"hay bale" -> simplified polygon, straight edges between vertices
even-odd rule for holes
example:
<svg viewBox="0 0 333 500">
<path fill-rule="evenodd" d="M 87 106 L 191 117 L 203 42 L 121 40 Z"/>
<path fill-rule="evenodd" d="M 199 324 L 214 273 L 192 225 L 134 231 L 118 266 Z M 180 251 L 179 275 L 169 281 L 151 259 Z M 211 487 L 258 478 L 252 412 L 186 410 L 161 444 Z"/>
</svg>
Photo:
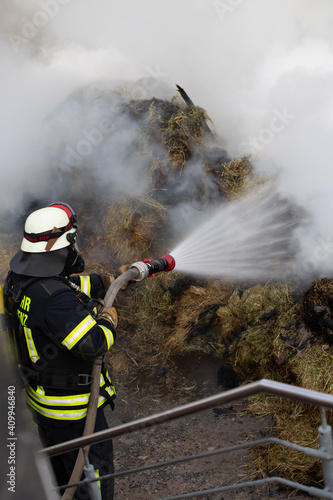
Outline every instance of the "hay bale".
<svg viewBox="0 0 333 500">
<path fill-rule="evenodd" d="M 203 128 L 203 122 L 209 119 L 207 113 L 201 108 L 194 106 L 179 109 L 163 126 L 162 144 L 167 148 L 169 157 L 175 169 L 182 169 L 183 165 L 192 157 L 195 150 L 192 153 L 192 148 L 198 148 L 203 142 L 206 137 Z"/>
<path fill-rule="evenodd" d="M 288 309 L 288 300 L 281 300 L 285 305 L 282 313 L 262 325 L 258 324 L 246 329 L 237 344 L 233 344 L 228 353 L 231 361 L 240 373 L 248 380 L 267 378 L 326 393 L 333 394 L 333 352 L 327 344 L 313 335 L 309 337 L 302 321 L 303 317 L 302 301 L 298 300 Z M 258 416 L 273 415 L 275 423 L 274 434 L 281 439 L 305 446 L 312 446 L 318 442 L 318 428 L 320 424 L 320 414 L 317 407 L 287 399 L 274 396 L 259 395 L 252 398 L 248 410 Z M 318 485 L 322 478 L 322 473 L 320 461 L 284 447 L 273 445 L 253 449 L 253 458 L 256 469 L 256 477 L 265 477 L 269 475 L 279 475 L 307 485 Z M 327 418 L 331 426 L 333 422 L 333 416 L 331 411 Z"/>
<path fill-rule="evenodd" d="M 319 342 L 309 348 L 304 350 L 301 356 L 297 355 L 292 361 L 292 370 L 295 377 L 295 384 L 307 389 L 324 392 L 333 395 L 333 352 L 330 346 L 324 342 Z"/>
<path fill-rule="evenodd" d="M 263 378 L 277 378 L 273 376 L 274 367 L 272 360 L 272 339 L 262 327 L 259 325 L 254 327 L 249 327 L 241 336 L 238 343 L 234 343 L 228 350 L 228 359 L 231 364 L 244 380 L 257 380 Z"/>
<path fill-rule="evenodd" d="M 265 286 L 259 285 L 249 288 L 244 291 L 238 288 L 234 290 L 227 304 L 219 309 L 217 313 L 220 320 L 221 328 L 221 335 L 220 342 L 224 342 L 234 334 L 241 329 L 244 330 L 251 324 L 259 322 L 262 316 L 277 308 L 281 312 L 289 310 L 293 302 L 291 295 L 293 291 L 293 285 L 285 283 L 278 283 Z"/>
<path fill-rule="evenodd" d="M 265 396 L 261 395 L 253 397 L 249 406 L 249 411 L 259 416 L 271 414 L 275 419 L 274 434 L 281 439 L 303 446 L 319 447 L 318 436 L 318 428 L 321 424 L 319 407 L 275 396 Z M 322 481 L 322 472 L 321 461 L 312 457 L 308 457 L 298 452 L 277 445 L 269 445 L 253 450 L 253 457 L 257 471 L 257 476 L 278 475 L 311 486 L 319 486 Z M 289 370 L 294 378 L 294 385 L 312 390 L 320 391 L 333 395 L 333 353 L 330 347 L 324 343 L 317 343 L 295 355 L 288 360 Z M 327 420 L 329 425 L 333 426 L 333 412 L 327 412 Z"/>
<path fill-rule="evenodd" d="M 163 242 L 155 239 L 165 224 L 166 208 L 152 197 L 146 196 L 138 200 L 128 199 L 119 200 L 108 208 L 103 224 L 105 232 L 105 240 L 112 253 L 114 261 L 119 265 L 143 259 L 148 258 L 158 250 L 158 246 Z"/>
<path fill-rule="evenodd" d="M 303 302 L 303 314 L 306 325 L 314 332 L 319 335 L 322 335 L 331 345 L 333 342 L 333 332 L 325 326 L 321 320 L 325 318 L 330 319 L 333 317 L 333 280 L 328 278 L 324 278 L 314 282 L 304 295 Z"/>
<path fill-rule="evenodd" d="M 284 362 L 291 355 L 289 351 L 290 345 L 285 339 L 286 332 L 285 328 L 287 317 L 291 324 L 290 332 L 299 327 L 300 311 L 293 296 L 294 286 L 289 283 L 277 283 L 265 286 L 258 285 L 243 291 L 235 290 L 227 304 L 218 310 L 221 331 L 220 336 L 220 356 L 234 367 L 243 380 L 250 381 L 266 378 L 287 382 L 288 370 Z"/>
<path fill-rule="evenodd" d="M 173 353 L 186 352 L 196 350 L 203 352 L 207 352 L 211 351 L 212 343 L 216 345 L 219 339 L 219 332 L 217 311 L 221 305 L 226 304 L 232 293 L 234 286 L 230 283 L 222 283 L 218 281 L 210 281 L 201 286 L 197 286 L 191 285 L 181 296 L 178 301 L 174 302 L 171 312 L 174 319 L 172 327 L 165 333 L 167 337 L 166 344 L 166 349 Z"/>
<path fill-rule="evenodd" d="M 161 273 L 153 279 L 149 279 L 130 287 L 126 292 L 127 297 L 118 304 L 119 311 L 121 332 L 126 335 L 133 348 L 135 344 L 136 359 L 143 360 L 145 364 L 150 357 L 149 352 L 154 351 L 160 355 L 167 356 L 171 354 L 195 351 L 206 353 L 216 349 L 219 338 L 219 331 L 216 313 L 219 306 L 227 301 L 233 289 L 231 284 L 222 284 L 218 282 L 207 283 L 203 286 L 190 285 L 177 299 L 172 293 L 175 275 L 170 273 Z M 177 278 L 181 281 L 181 277 Z"/>
<path fill-rule="evenodd" d="M 223 152 L 220 157 L 212 158 L 210 154 L 204 161 L 206 171 L 213 175 L 216 179 L 217 185 L 219 190 L 222 194 L 227 195 L 228 199 L 233 199 L 238 197 L 247 192 L 251 191 L 260 184 L 260 179 L 255 176 L 253 167 L 249 161 L 248 157 L 244 157 L 236 159 L 229 159 L 226 162 Z"/>
<path fill-rule="evenodd" d="M 220 342 L 223 342 L 238 332 L 243 328 L 245 328 L 246 323 L 243 317 L 243 303 L 239 291 L 240 290 L 236 288 L 233 292 L 228 301 L 226 305 L 220 307 L 217 312 L 217 315 L 220 321 L 221 327 L 221 333 Z"/>
<path fill-rule="evenodd" d="M 119 319 L 117 345 L 121 347 L 140 368 L 148 371 L 158 366 L 167 354 L 164 349 L 165 341 L 163 331 L 170 317 L 169 311 L 171 306 L 170 294 L 168 290 L 170 281 L 174 278 L 170 273 L 161 273 L 157 276 L 129 286 L 125 290 L 118 294 L 116 307 L 119 313 Z"/>
<path fill-rule="evenodd" d="M 250 412 L 261 417 L 265 415 L 272 415 L 275 422 L 274 431 L 275 437 L 306 447 L 318 448 L 318 428 L 320 424 L 320 418 L 319 409 L 309 405 L 275 396 L 266 396 L 260 395 L 252 398 L 249 407 Z M 311 486 L 321 487 L 322 477 L 321 461 L 315 458 L 307 456 L 297 451 L 278 445 L 270 444 L 251 449 L 251 453 L 255 468 L 254 478 L 258 478 L 270 476 L 278 476 Z"/>
</svg>

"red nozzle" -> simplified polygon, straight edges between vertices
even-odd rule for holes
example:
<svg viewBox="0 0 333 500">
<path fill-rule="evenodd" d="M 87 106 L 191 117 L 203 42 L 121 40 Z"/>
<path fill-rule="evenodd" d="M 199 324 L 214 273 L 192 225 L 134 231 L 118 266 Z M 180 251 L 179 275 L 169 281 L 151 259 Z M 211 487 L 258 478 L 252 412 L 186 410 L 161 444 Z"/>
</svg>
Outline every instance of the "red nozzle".
<svg viewBox="0 0 333 500">
<path fill-rule="evenodd" d="M 175 259 L 170 255 L 166 254 L 168 255 L 163 255 L 161 258 L 165 259 L 167 261 L 168 265 L 168 267 L 164 270 L 167 271 L 171 271 L 175 268 L 176 262 L 175 264 Z"/>
</svg>

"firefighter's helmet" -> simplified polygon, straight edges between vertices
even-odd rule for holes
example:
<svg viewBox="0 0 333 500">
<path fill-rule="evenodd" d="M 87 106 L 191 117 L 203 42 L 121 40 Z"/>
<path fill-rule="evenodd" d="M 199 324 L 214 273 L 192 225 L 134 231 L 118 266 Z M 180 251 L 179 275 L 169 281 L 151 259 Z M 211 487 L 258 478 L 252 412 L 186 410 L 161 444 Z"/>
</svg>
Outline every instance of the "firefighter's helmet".
<svg viewBox="0 0 333 500">
<path fill-rule="evenodd" d="M 30 214 L 25 223 L 24 234 L 21 245 L 21 250 L 25 252 L 34 253 L 41 253 L 58 250 L 66 247 L 75 242 L 77 230 L 76 222 L 77 218 L 73 210 L 69 205 L 62 203 L 54 203 L 48 207 L 37 210 Z"/>
<path fill-rule="evenodd" d="M 76 239 L 78 228 L 76 224 L 77 220 L 76 214 L 70 206 L 62 202 L 52 203 L 49 207 L 39 209 L 31 213 L 26 220 L 24 228 L 24 235 L 21 244 L 21 249 L 14 257 L 11 261 L 10 266 L 13 271 L 19 274 L 30 276 L 45 277 L 60 274 L 64 268 L 71 248 L 73 255 L 73 248 L 78 255 L 79 253 L 76 243 Z"/>
</svg>

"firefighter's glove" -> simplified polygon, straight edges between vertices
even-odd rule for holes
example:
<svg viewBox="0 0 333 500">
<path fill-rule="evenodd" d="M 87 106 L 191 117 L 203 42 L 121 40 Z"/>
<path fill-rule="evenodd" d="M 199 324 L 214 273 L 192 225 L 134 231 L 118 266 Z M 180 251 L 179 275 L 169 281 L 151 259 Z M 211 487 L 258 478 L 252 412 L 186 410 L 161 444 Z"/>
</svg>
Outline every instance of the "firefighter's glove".
<svg viewBox="0 0 333 500">
<path fill-rule="evenodd" d="M 98 275 L 98 276 L 101 280 L 103 284 L 104 289 L 107 291 L 112 283 L 113 283 L 115 279 L 119 277 L 122 273 L 122 272 L 119 268 L 111 273 L 107 273 L 105 272 L 96 274 Z"/>
<path fill-rule="evenodd" d="M 101 280 L 103 284 L 104 289 L 107 291 L 115 279 L 115 277 L 111 274 L 104 272 L 102 273 L 98 273 L 97 275 Z"/>
<path fill-rule="evenodd" d="M 103 308 L 98 315 L 97 320 L 100 319 L 106 320 L 106 321 L 110 322 L 112 326 L 116 328 L 118 324 L 118 315 L 116 309 L 113 307 L 109 308 Z"/>
<path fill-rule="evenodd" d="M 112 272 L 112 276 L 113 275 L 115 279 L 119 277 L 124 271 L 123 267 L 125 266 L 121 266 L 120 268 L 115 270 L 115 271 Z"/>
</svg>

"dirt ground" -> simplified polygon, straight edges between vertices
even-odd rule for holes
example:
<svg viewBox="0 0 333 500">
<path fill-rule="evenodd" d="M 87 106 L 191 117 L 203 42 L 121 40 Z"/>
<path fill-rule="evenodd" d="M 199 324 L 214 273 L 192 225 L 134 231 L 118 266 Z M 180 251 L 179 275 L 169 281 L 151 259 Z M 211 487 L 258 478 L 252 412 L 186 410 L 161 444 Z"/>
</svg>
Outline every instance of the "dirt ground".
<svg viewBox="0 0 333 500">
<path fill-rule="evenodd" d="M 271 418 L 259 418 L 246 414 L 246 400 L 234 402 L 156 426 L 127 434 L 114 439 L 115 457 L 115 468 L 117 472 L 220 448 L 273 435 Z M 169 369 L 157 370 L 149 375 L 141 373 L 135 365 L 128 371 L 115 373 L 113 377 L 117 390 L 116 408 L 114 412 L 107 411 L 110 427 L 179 406 L 183 404 L 221 392 L 222 388 L 218 383 L 217 373 L 220 363 L 216 358 L 195 355 L 170 359 Z M 115 500 L 155 500 L 250 480 L 254 471 L 248 450 L 238 450 L 184 463 L 127 475 L 116 478 Z M 283 489 L 275 484 L 253 487 L 202 496 L 199 498 L 224 500 L 243 499 L 263 499 L 267 500 L 296 498 L 299 500 L 313 498 L 306 494 Z"/>
</svg>

